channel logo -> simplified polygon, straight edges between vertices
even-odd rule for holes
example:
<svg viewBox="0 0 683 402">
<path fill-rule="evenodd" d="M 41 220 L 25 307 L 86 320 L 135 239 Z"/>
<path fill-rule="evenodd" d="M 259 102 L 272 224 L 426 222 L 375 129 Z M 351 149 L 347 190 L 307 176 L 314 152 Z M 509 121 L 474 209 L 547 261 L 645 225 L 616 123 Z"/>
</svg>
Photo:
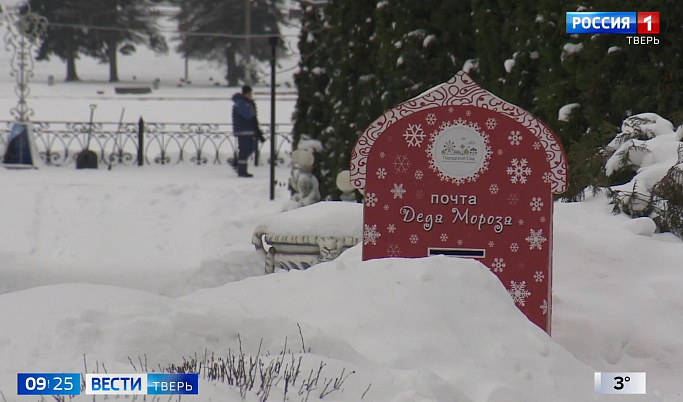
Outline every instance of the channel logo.
<svg viewBox="0 0 683 402">
<path fill-rule="evenodd" d="M 659 34 L 659 12 L 566 12 L 566 34 L 601 34 L 654 35 Z"/>
<path fill-rule="evenodd" d="M 86 388 L 85 393 L 89 395 L 97 395 L 134 394 L 145 395 L 147 392 L 147 374 L 86 374 Z"/>
<path fill-rule="evenodd" d="M 136 374 L 85 374 L 85 395 L 198 395 L 198 374 L 134 373 Z M 17 373 L 18 395 L 81 395 L 81 375 L 77 373 Z"/>
<path fill-rule="evenodd" d="M 198 394 L 198 374 L 173 374 L 149 373 L 147 374 L 86 374 L 86 389 L 85 393 L 95 395 L 99 394 L 110 395 L 160 395 L 179 394 L 194 395 Z"/>
<path fill-rule="evenodd" d="M 659 34 L 659 12 L 638 12 L 637 15 L 637 22 L 638 26 L 637 31 L 638 34 Z"/>
</svg>

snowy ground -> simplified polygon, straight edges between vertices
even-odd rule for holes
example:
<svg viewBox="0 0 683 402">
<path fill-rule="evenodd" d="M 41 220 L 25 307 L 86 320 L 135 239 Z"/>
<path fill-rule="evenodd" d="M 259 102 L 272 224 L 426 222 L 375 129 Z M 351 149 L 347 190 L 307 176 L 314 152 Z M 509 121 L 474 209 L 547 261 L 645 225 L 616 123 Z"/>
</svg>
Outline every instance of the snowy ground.
<svg viewBox="0 0 683 402">
<path fill-rule="evenodd" d="M 439 257 L 412 260 L 392 259 L 361 262 L 359 246 L 336 260 L 304 271 L 263 275 L 263 264 L 250 242 L 255 225 L 281 210 L 288 197 L 286 189 L 278 186 L 275 202 L 268 199 L 268 167 L 255 167 L 255 179 L 239 179 L 228 166 L 180 166 L 121 167 L 91 171 L 49 167 L 26 171 L 0 170 L 0 388 L 2 401 L 38 400 L 17 395 L 17 372 L 119 372 L 150 371 L 197 356 L 201 361 L 242 351 L 249 359 L 260 351 L 265 361 L 285 351 L 284 363 L 301 361 L 301 377 L 287 395 L 292 402 L 306 399 L 299 387 L 324 363 L 318 388 L 311 391 L 310 400 L 319 398 L 325 379 L 347 379 L 324 400 L 353 401 L 428 401 L 521 402 L 626 400 L 631 401 L 683 401 L 683 292 L 683 242 L 668 234 L 638 235 L 639 223 L 610 213 L 612 208 L 600 195 L 578 204 L 556 204 L 554 220 L 554 302 L 552 339 L 524 318 L 494 274 L 477 262 Z M 98 102 L 97 112 L 116 122 L 123 106 L 135 121 L 139 115 L 156 115 L 160 120 L 229 122 L 229 97 L 235 90 L 211 86 L 207 77 L 221 72 L 196 69 L 194 81 L 208 84 L 180 88 L 163 82 L 175 83 L 182 72 L 164 70 L 175 61 L 142 54 L 124 72 L 148 79 L 162 75 L 162 89 L 148 96 L 115 95 L 105 76 L 106 67 L 84 62 L 79 64 L 84 83 L 68 84 L 59 81 L 65 68 L 58 62 L 39 65 L 28 104 L 36 110 L 35 119 L 86 119 L 89 103 Z M 611 397 L 594 394 L 593 372 L 647 372 L 647 395 Z M 238 388 L 202 379 L 196 401 L 240 401 Z M 0 112 L 15 105 L 12 77 L 0 68 Z M 283 98 L 278 101 L 278 121 L 288 121 L 294 102 Z M 331 207 L 326 221 L 332 228 L 344 224 Z M 271 400 L 283 400 L 284 379 L 271 391 Z M 269 121 L 266 98 L 260 108 L 262 122 Z M 276 177 L 286 180 L 288 167 L 280 167 Z M 45 85 L 50 74 L 57 78 L 54 87 Z M 246 394 L 246 400 L 258 401 L 255 390 Z M 92 400 L 84 395 L 74 400 Z"/>
<path fill-rule="evenodd" d="M 649 394 L 631 400 L 681 401 L 679 375 L 683 367 L 681 275 L 682 243 L 666 233 L 644 236 L 632 234 L 630 219 L 610 215 L 611 208 L 601 196 L 579 204 L 556 204 L 555 225 L 553 338 L 549 338 L 518 312 L 499 280 L 479 263 L 445 258 L 361 262 L 358 246 L 334 262 L 319 265 L 307 271 L 262 276 L 263 264 L 250 244 L 251 232 L 266 215 L 278 213 L 287 193 L 279 188 L 276 201 L 268 201 L 267 167 L 256 168 L 254 181 L 239 180 L 227 167 L 178 166 L 86 171 L 44 167 L 35 171 L 0 170 L 3 232 L 0 236 L 0 357 L 0 389 L 8 401 L 27 399 L 16 397 L 16 372 L 85 372 L 103 364 L 108 372 L 131 372 L 141 357 L 153 369 L 210 351 L 221 357 L 239 348 L 238 333 L 246 355 L 256 355 L 260 340 L 272 355 L 283 351 L 285 339 L 294 357 L 303 349 L 299 327 L 309 354 L 304 355 L 304 373 L 326 362 L 325 376 L 336 378 L 343 368 L 354 371 L 334 400 L 356 401 L 372 383 L 364 400 L 379 401 L 501 401 L 596 400 L 592 387 L 593 371 L 646 371 Z M 224 384 L 201 382 L 199 400 L 239 400 L 237 393 Z M 345 223 L 335 221 L 334 208 L 330 208 L 330 227 Z"/>
</svg>

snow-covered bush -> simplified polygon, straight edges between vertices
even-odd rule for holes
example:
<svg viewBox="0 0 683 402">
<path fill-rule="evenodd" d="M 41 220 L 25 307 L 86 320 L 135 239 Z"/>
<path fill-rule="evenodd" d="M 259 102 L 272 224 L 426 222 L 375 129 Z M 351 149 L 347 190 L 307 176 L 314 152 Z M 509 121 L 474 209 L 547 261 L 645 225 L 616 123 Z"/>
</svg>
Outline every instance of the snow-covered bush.
<svg viewBox="0 0 683 402">
<path fill-rule="evenodd" d="M 213 382 L 220 386 L 226 386 L 240 396 L 242 400 L 265 402 L 271 400 L 293 400 L 305 402 L 310 399 L 322 400 L 329 396 L 333 398 L 344 392 L 344 383 L 355 371 L 341 367 L 341 370 L 331 374 L 327 364 L 333 365 L 330 359 L 317 360 L 310 348 L 306 349 L 303 336 L 301 334 L 302 351 L 292 353 L 285 340 L 283 351 L 276 355 L 261 351 L 260 346 L 256 356 L 244 354 L 239 336 L 239 349 L 235 351 L 230 350 L 224 358 L 206 350 L 203 357 L 195 355 L 184 359 L 182 364 L 171 364 L 165 367 L 159 366 L 162 372 L 171 373 L 198 373 L 201 379 Z M 129 359 L 137 373 L 138 369 L 130 358 Z M 144 367 L 143 363 L 140 359 L 140 366 Z M 371 382 L 365 392 L 369 391 Z M 141 371 L 148 371 L 145 367 Z M 359 400 L 365 396 L 364 392 Z"/>
<path fill-rule="evenodd" d="M 683 126 L 679 126 L 675 131 L 672 123 L 654 113 L 644 113 L 629 117 L 622 123 L 621 132 L 606 146 L 606 152 L 610 155 L 605 166 L 605 175 L 612 177 L 631 171 L 632 177 L 628 182 L 610 187 L 609 193 L 615 204 L 615 211 L 621 211 L 635 217 L 649 216 L 656 222 L 660 230 L 672 232 L 683 238 Z"/>
</svg>

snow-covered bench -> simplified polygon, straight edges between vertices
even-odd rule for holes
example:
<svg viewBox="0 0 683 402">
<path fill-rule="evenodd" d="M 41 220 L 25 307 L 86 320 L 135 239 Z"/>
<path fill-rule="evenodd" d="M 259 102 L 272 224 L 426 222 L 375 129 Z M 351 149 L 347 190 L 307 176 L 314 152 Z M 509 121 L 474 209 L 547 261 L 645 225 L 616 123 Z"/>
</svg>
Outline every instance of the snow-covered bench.
<svg viewBox="0 0 683 402">
<path fill-rule="evenodd" d="M 332 260 L 337 257 L 345 250 L 357 244 L 362 237 L 362 229 L 363 211 L 362 204 L 350 202 L 332 201 L 323 201 L 311 205 L 266 217 L 256 228 L 253 233 L 252 242 L 258 252 L 265 261 L 265 273 L 272 273 L 277 268 L 288 270 L 293 269 L 305 269 L 320 262 Z"/>
</svg>

